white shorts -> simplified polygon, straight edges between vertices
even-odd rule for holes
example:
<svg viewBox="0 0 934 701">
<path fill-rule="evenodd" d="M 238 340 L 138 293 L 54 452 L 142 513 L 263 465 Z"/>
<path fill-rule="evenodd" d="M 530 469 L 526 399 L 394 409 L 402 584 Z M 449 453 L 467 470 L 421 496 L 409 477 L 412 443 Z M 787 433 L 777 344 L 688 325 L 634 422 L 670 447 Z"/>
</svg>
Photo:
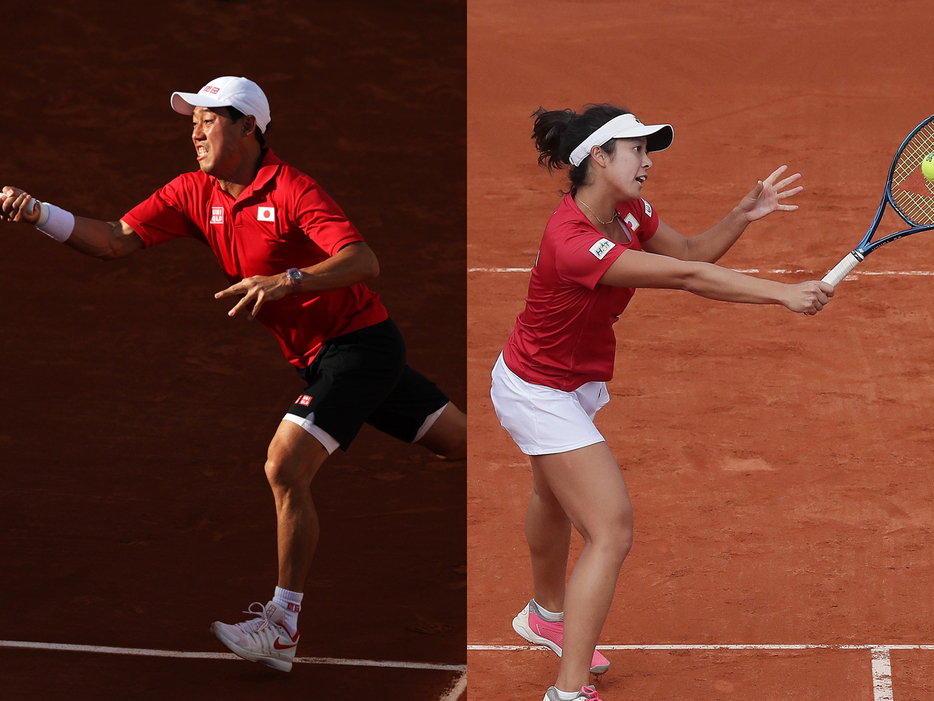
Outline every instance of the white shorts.
<svg viewBox="0 0 934 701">
<path fill-rule="evenodd" d="M 608 403 L 609 395 L 604 382 L 589 382 L 569 392 L 527 382 L 508 369 L 501 353 L 492 371 L 491 399 L 500 422 L 525 455 L 540 455 L 566 452 L 605 441 L 593 422 L 596 412 Z"/>
</svg>

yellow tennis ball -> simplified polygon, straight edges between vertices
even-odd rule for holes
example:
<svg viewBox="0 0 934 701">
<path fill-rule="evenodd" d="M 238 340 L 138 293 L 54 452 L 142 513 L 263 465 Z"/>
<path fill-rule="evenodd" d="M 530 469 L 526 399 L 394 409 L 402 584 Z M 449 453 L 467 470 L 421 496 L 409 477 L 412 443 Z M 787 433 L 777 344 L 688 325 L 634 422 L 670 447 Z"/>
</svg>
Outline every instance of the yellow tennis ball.
<svg viewBox="0 0 934 701">
<path fill-rule="evenodd" d="M 921 168 L 923 174 L 927 180 L 934 181 L 934 153 L 928 155 L 923 159 Z"/>
</svg>

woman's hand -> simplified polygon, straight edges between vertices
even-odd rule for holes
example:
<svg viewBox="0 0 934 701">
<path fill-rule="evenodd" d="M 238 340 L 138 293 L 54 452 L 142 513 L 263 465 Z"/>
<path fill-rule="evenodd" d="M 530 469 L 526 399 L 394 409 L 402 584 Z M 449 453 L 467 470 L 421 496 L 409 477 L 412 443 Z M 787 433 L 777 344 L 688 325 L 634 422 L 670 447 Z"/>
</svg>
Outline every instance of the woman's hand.
<svg viewBox="0 0 934 701">
<path fill-rule="evenodd" d="M 822 281 L 810 281 L 802 283 L 787 285 L 788 293 L 783 300 L 783 305 L 791 311 L 803 313 L 808 316 L 816 314 L 826 306 L 834 293 L 834 287 Z"/>
<path fill-rule="evenodd" d="M 801 173 L 796 173 L 781 180 L 777 180 L 788 168 L 783 165 L 777 169 L 764 180 L 758 181 L 757 185 L 740 203 L 737 208 L 743 215 L 747 222 L 754 222 L 777 210 L 788 211 L 793 211 L 798 209 L 797 205 L 780 204 L 782 201 L 795 195 L 803 190 L 802 186 L 786 189 L 801 178 Z"/>
</svg>

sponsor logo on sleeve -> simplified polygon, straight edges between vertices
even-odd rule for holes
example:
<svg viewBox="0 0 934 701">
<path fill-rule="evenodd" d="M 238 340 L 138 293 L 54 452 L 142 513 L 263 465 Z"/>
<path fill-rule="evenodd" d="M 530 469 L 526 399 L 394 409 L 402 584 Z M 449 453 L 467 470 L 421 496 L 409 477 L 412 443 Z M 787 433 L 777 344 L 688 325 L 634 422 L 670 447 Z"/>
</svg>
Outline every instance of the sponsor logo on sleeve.
<svg viewBox="0 0 934 701">
<path fill-rule="evenodd" d="M 211 214 L 210 223 L 213 225 L 219 225 L 224 223 L 224 207 L 211 207 Z"/>
<path fill-rule="evenodd" d="M 646 201 L 642 200 L 644 205 L 644 209 L 647 216 L 651 217 L 652 215 L 653 209 L 651 205 Z"/>
<path fill-rule="evenodd" d="M 258 221 L 269 222 L 275 222 L 275 211 L 273 207 L 259 207 L 257 211 L 257 217 Z"/>
<path fill-rule="evenodd" d="M 616 244 L 606 238 L 602 238 L 593 245 L 589 250 L 598 260 L 602 260 L 608 252 L 614 248 Z"/>
<path fill-rule="evenodd" d="M 299 405 L 305 406 L 309 406 L 313 398 L 312 396 L 306 395 L 302 395 L 294 402 Z"/>
</svg>

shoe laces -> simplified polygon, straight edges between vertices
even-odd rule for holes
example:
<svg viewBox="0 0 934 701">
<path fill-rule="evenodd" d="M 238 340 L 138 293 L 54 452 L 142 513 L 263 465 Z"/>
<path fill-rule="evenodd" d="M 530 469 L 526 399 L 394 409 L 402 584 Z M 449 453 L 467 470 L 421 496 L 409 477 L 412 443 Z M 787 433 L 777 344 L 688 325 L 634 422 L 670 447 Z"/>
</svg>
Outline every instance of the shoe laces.
<svg viewBox="0 0 934 701">
<path fill-rule="evenodd" d="M 265 605 L 260 602 L 253 602 L 247 610 L 242 612 L 256 616 L 253 620 L 247 621 L 237 624 L 244 632 L 254 634 L 274 623 L 269 618 Z M 253 610 L 256 606 L 260 607 L 259 611 Z"/>
<path fill-rule="evenodd" d="M 585 686 L 581 688 L 582 698 L 588 701 L 601 701 L 598 696 L 597 692 L 594 686 Z"/>
</svg>

